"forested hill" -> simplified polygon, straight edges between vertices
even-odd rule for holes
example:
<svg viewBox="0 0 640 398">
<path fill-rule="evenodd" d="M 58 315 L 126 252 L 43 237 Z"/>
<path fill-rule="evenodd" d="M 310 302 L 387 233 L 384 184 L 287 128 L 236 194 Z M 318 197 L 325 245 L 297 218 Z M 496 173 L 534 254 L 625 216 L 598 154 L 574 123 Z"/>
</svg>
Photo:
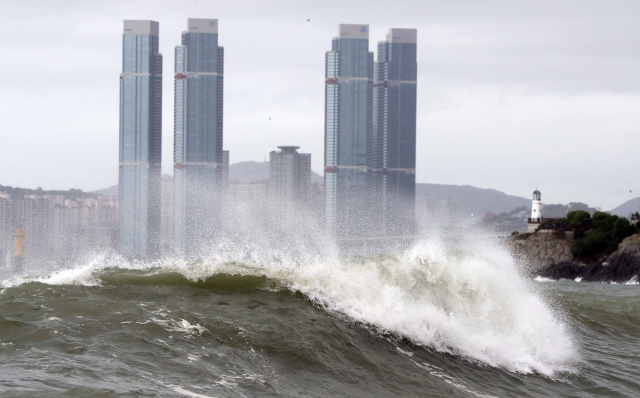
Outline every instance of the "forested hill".
<svg viewBox="0 0 640 398">
<path fill-rule="evenodd" d="M 89 192 L 85 192 L 79 189 L 61 190 L 44 190 L 41 188 L 33 189 L 16 187 L 6 186 L 0 185 L 0 193 L 5 193 L 10 195 L 13 197 L 21 197 L 27 195 L 63 195 L 69 199 L 76 199 L 84 197 L 93 197 L 100 193 Z"/>
<path fill-rule="evenodd" d="M 434 197 L 437 201 L 449 199 L 457 202 L 458 215 L 464 218 L 468 218 L 473 214 L 475 218 L 480 218 L 489 211 L 498 214 L 504 212 L 508 212 L 522 206 L 529 208 L 531 207 L 531 200 L 523 197 L 514 196 L 492 189 L 484 189 L 475 187 L 468 185 L 453 185 L 420 183 L 416 183 L 416 196 L 421 196 L 428 195 Z"/>
<path fill-rule="evenodd" d="M 507 194 L 498 190 L 478 188 L 468 185 L 456 185 L 416 183 L 416 196 L 430 195 L 437 201 L 450 199 L 457 202 L 458 214 L 463 218 L 468 218 L 473 214 L 476 219 L 482 218 L 488 211 L 497 214 L 511 211 L 524 205 L 527 209 L 531 209 L 531 199 Z M 246 161 L 230 165 L 229 176 L 230 180 L 245 182 L 269 180 L 269 162 Z M 631 212 L 640 211 L 640 198 L 635 198 L 613 209 L 611 213 L 621 216 L 628 217 Z M 550 217 L 564 216 L 568 210 L 559 209 L 553 210 L 562 205 L 555 205 L 547 204 Z M 111 195 L 118 195 L 117 185 L 105 189 L 93 192 L 94 194 Z M 312 170 L 312 182 L 323 183 L 323 177 Z M 86 193 L 75 189 L 81 195 Z M 37 190 L 30 190 L 35 194 Z M 4 187 L 0 186 L 1 192 Z M 563 214 L 558 215 L 558 211 Z"/>
<path fill-rule="evenodd" d="M 463 217 L 468 217 L 472 214 L 481 217 L 489 211 L 496 213 L 508 212 L 518 207 L 525 206 L 530 209 L 531 200 L 521 197 L 512 196 L 493 189 L 482 189 L 467 185 L 462 186 L 454 185 L 435 184 L 417 183 L 416 188 L 416 195 L 426 195 L 433 196 L 436 201 L 450 199 L 456 201 L 458 205 L 458 214 Z M 264 180 L 269 179 L 269 162 L 262 162 L 247 161 L 230 165 L 229 179 L 245 182 Z M 323 183 L 323 177 L 312 171 L 312 181 Z"/>
</svg>

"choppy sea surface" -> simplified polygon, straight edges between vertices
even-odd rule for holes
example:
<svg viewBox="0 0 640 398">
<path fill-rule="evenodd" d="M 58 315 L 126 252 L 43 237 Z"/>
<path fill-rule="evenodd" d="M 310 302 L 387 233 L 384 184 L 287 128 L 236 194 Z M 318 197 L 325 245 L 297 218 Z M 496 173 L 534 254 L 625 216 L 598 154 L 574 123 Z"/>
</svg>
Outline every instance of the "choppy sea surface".
<svg viewBox="0 0 640 398">
<path fill-rule="evenodd" d="M 128 261 L 117 256 L 99 255 L 78 264 L 28 269 L 21 273 L 2 271 L 0 290 L 0 397 L 499 397 L 640 397 L 640 286 L 537 280 L 527 277 L 506 251 L 492 242 L 472 242 L 457 250 L 427 240 L 395 255 L 349 258 L 330 253 L 286 255 L 284 251 L 267 251 L 249 247 L 217 250 L 204 259 L 190 262 L 172 259 L 144 262 Z"/>
</svg>

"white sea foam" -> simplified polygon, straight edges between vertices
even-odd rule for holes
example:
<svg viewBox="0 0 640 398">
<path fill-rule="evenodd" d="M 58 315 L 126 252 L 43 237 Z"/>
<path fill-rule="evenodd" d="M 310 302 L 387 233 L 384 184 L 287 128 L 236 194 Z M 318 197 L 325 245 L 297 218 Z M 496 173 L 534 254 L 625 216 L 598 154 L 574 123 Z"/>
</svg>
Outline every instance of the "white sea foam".
<svg viewBox="0 0 640 398">
<path fill-rule="evenodd" d="M 112 267 L 120 267 L 127 264 L 121 257 L 117 256 L 108 257 L 104 254 L 93 257 L 90 261 L 56 271 L 47 276 L 17 276 L 0 282 L 0 286 L 7 288 L 21 285 L 25 283 L 36 282 L 52 285 L 73 285 L 96 286 L 100 285 L 99 273 L 102 269 Z"/>
<path fill-rule="evenodd" d="M 132 263 L 116 258 L 107 258 L 87 266 L 58 272 L 39 281 L 51 284 L 73 284 L 94 285 L 100 283 L 100 271 L 105 268 L 146 269 L 153 273 L 176 272 L 193 281 L 201 280 L 220 273 L 248 275 L 265 275 L 286 287 L 301 292 L 328 311 L 409 339 L 415 343 L 515 372 L 551 375 L 559 371 L 571 371 L 578 356 L 570 331 L 564 323 L 536 293 L 526 279 L 520 275 L 514 261 L 506 250 L 490 242 L 470 240 L 459 246 L 465 250 L 449 250 L 435 240 L 426 240 L 400 255 L 381 258 L 361 258 L 345 259 L 327 252 L 310 254 L 306 256 L 287 256 L 284 251 L 268 250 L 246 244 L 240 247 L 230 245 L 218 247 L 205 260 L 194 263 L 169 259 L 146 263 Z M 151 319 L 169 331 L 201 335 L 207 329 L 184 320 Z"/>
<path fill-rule="evenodd" d="M 51 285 L 73 285 L 96 286 L 100 284 L 99 280 L 95 272 L 95 267 L 92 265 L 88 265 L 83 267 L 74 269 L 68 269 L 60 271 L 48 277 L 35 279 L 36 281 Z"/>
<path fill-rule="evenodd" d="M 537 282 L 555 282 L 557 281 L 553 279 L 540 276 L 537 276 L 533 279 Z"/>
<path fill-rule="evenodd" d="M 479 398 L 498 398 L 491 395 L 482 394 L 475 391 L 470 388 L 462 382 L 454 377 L 447 374 L 440 368 L 436 366 L 425 363 L 419 363 L 413 360 L 411 361 L 420 368 L 425 370 L 431 375 L 439 378 L 443 380 L 450 385 L 451 385 L 473 395 Z"/>
<path fill-rule="evenodd" d="M 531 288 L 520 274 L 508 252 L 488 242 L 468 242 L 466 252 L 448 252 L 438 242 L 424 241 L 399 257 L 366 260 L 360 259 L 347 260 L 329 256 L 317 256 L 304 259 L 291 259 L 279 254 L 267 253 L 263 257 L 256 253 L 220 253 L 217 257 L 183 268 L 175 262 L 173 267 L 187 277 L 194 280 L 222 272 L 267 276 L 280 281 L 289 288 L 301 291 L 311 299 L 331 312 L 345 315 L 352 319 L 410 339 L 416 343 L 517 372 L 529 373 L 534 372 L 550 375 L 558 371 L 571 370 L 577 354 L 569 329 Z"/>
<path fill-rule="evenodd" d="M 406 337 L 417 343 L 518 372 L 538 372 L 548 375 L 560 370 L 570 370 L 570 364 L 576 357 L 576 351 L 568 329 L 522 279 L 506 252 L 480 249 L 472 253 L 448 254 L 438 245 L 425 242 L 416 246 L 395 261 L 336 263 L 296 268 L 290 278 L 293 286 L 330 310 L 344 314 L 354 319 Z"/>
<path fill-rule="evenodd" d="M 189 391 L 179 386 L 171 386 L 171 385 L 167 387 L 169 387 L 173 389 L 176 392 L 188 397 L 199 398 L 213 398 L 215 397 L 200 394 Z"/>
<path fill-rule="evenodd" d="M 411 357 L 415 354 L 413 352 L 402 350 L 401 348 L 397 347 L 396 346 L 396 350 L 400 353 L 407 356 Z"/>
<path fill-rule="evenodd" d="M 151 321 L 162 327 L 166 330 L 170 332 L 180 332 L 184 333 L 188 335 L 201 335 L 205 332 L 209 332 L 206 328 L 200 325 L 196 324 L 192 324 L 187 321 L 183 319 L 178 321 L 172 319 L 166 320 L 161 319 L 151 318 Z"/>
<path fill-rule="evenodd" d="M 634 285 L 639 284 L 638 277 L 638 275 L 634 275 L 630 280 L 625 283 L 625 284 L 630 285 Z"/>
</svg>

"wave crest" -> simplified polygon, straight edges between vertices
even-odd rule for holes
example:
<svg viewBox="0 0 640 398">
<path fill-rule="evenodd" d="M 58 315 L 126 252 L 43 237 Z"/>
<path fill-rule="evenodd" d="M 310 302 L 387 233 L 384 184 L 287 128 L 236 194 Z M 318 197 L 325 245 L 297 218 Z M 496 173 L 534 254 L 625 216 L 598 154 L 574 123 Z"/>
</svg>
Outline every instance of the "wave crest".
<svg viewBox="0 0 640 398">
<path fill-rule="evenodd" d="M 262 252 L 243 249 L 213 251 L 213 255 L 196 263 L 166 258 L 153 262 L 130 262 L 116 256 L 104 256 L 85 266 L 60 271 L 47 277 L 31 278 L 31 282 L 54 284 L 112 285 L 131 284 L 188 284 L 194 287 L 235 290 L 258 289 L 287 289 L 300 292 L 327 311 L 408 339 L 416 344 L 515 372 L 551 375 L 560 371 L 571 371 L 577 356 L 577 351 L 568 328 L 521 276 L 507 251 L 489 242 L 466 242 L 463 250 L 452 250 L 435 241 L 423 241 L 408 251 L 396 256 L 368 258 L 343 258 L 325 254 L 291 257 L 279 252 Z M 29 280 L 3 281 L 3 287 L 10 287 Z"/>
</svg>

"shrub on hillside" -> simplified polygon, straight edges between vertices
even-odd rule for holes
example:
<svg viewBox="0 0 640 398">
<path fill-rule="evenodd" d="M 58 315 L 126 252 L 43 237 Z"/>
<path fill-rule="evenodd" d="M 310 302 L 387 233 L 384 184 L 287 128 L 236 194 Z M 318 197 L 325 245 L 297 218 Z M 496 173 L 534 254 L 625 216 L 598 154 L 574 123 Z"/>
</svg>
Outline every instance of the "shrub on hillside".
<svg viewBox="0 0 640 398">
<path fill-rule="evenodd" d="M 629 218 L 630 220 L 631 221 L 635 223 L 637 229 L 640 229 L 640 212 L 634 212 L 636 213 L 632 213 Z"/>
<path fill-rule="evenodd" d="M 590 220 L 591 220 L 591 216 L 589 212 L 582 210 L 578 210 L 576 211 L 572 211 L 568 213 L 566 218 L 571 226 L 577 226 L 582 225 L 586 223 Z"/>
<path fill-rule="evenodd" d="M 523 234 L 511 235 L 513 236 L 515 240 L 526 240 L 533 234 L 531 233 L 521 233 Z"/>
<path fill-rule="evenodd" d="M 573 248 L 573 253 L 578 256 L 584 257 L 595 258 L 601 253 L 615 250 L 617 243 L 609 234 L 601 231 L 592 231 L 587 232 L 583 237 L 575 240 Z"/>
<path fill-rule="evenodd" d="M 635 232 L 634 226 L 625 218 L 621 218 L 617 216 L 602 212 L 596 212 L 591 219 L 592 223 L 592 228 L 580 236 L 576 236 L 573 249 L 574 255 L 591 258 L 595 258 L 603 254 L 615 251 L 622 240 Z M 584 217 L 580 215 L 574 215 L 574 217 Z"/>
<path fill-rule="evenodd" d="M 565 232 L 570 231 L 579 232 L 585 231 L 591 228 L 591 218 L 589 213 L 585 211 L 580 210 L 567 213 L 567 218 L 562 218 L 548 219 L 543 221 L 535 231 L 544 230 L 563 231 Z"/>
<path fill-rule="evenodd" d="M 562 239 L 566 238 L 566 232 L 563 230 L 554 230 L 553 232 L 553 236 L 557 238 Z"/>
</svg>

